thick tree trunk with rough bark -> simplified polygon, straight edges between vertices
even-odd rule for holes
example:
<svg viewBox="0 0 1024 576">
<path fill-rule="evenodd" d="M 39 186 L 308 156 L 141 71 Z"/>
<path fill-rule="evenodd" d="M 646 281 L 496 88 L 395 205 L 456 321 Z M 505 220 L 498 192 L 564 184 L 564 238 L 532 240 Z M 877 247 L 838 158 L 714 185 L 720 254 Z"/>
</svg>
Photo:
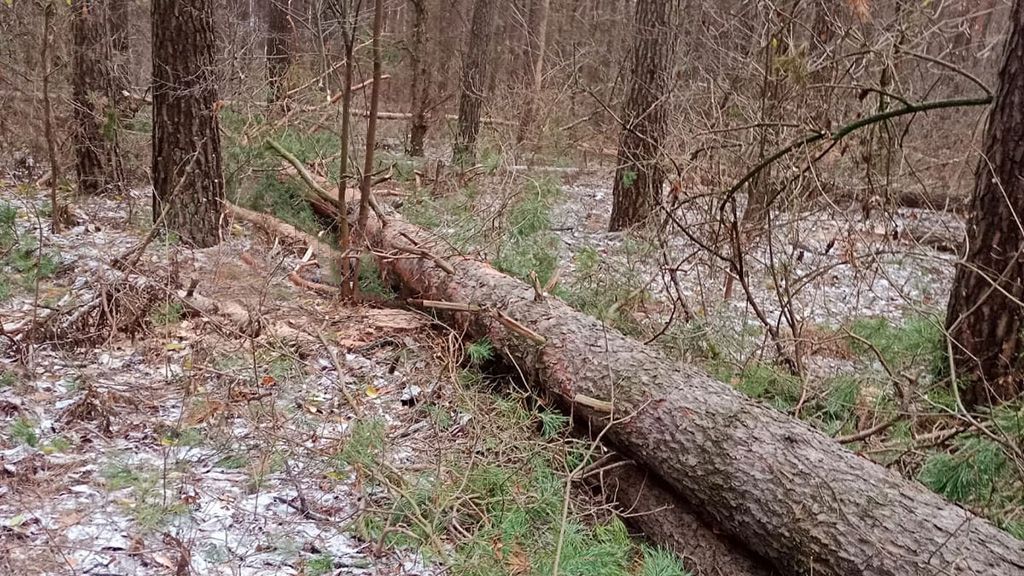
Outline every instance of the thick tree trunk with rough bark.
<svg viewBox="0 0 1024 576">
<path fill-rule="evenodd" d="M 163 225 L 186 242 L 199 247 L 211 247 L 220 242 L 224 194 L 216 100 L 215 39 L 213 24 L 213 0 L 154 0 L 152 6 L 153 68 L 153 159 L 152 176 L 154 189 L 153 216 L 157 223 L 163 217 Z"/>
<path fill-rule="evenodd" d="M 667 99 L 672 83 L 673 62 L 678 31 L 674 25 L 675 15 L 679 10 L 680 0 L 637 0 L 634 21 L 634 34 L 628 91 L 622 114 L 623 125 L 619 141 L 618 162 L 613 185 L 613 205 L 609 228 L 613 231 L 624 229 L 645 221 L 661 198 L 665 174 L 659 161 L 662 154 L 662 146 L 667 132 L 669 107 Z"/>
<path fill-rule="evenodd" d="M 533 382 L 570 411 L 593 435 L 609 427 L 603 438 L 611 447 L 655 475 L 703 519 L 750 548 L 786 574 L 901 576 L 933 576 L 937 574 L 1007 575 L 1024 573 L 1024 543 L 922 487 L 848 450 L 803 423 L 748 398 L 696 368 L 678 363 L 550 297 L 537 300 L 532 288 L 470 258 L 449 260 L 455 274 L 448 274 L 430 260 L 387 259 L 381 264 L 410 296 L 480 306 L 479 312 L 454 312 L 454 323 L 486 336 Z M 405 234 L 425 249 L 433 249 L 429 234 L 396 218 L 370 232 L 374 246 L 410 246 Z"/>
<path fill-rule="evenodd" d="M 269 0 L 266 48 L 267 73 L 271 100 L 276 101 L 282 100 L 286 92 L 285 79 L 291 64 L 292 43 L 295 31 L 291 15 L 291 0 Z"/>
<path fill-rule="evenodd" d="M 414 157 L 423 156 L 425 140 L 429 125 L 428 115 L 432 89 L 432 65 L 438 65 L 432 62 L 428 53 L 428 26 L 429 20 L 426 0 L 409 0 L 413 12 L 411 21 L 412 31 L 409 62 L 412 73 L 411 87 L 412 101 L 412 117 L 410 127 L 409 155 Z"/>
<path fill-rule="evenodd" d="M 480 128 L 482 111 L 491 62 L 491 46 L 497 21 L 498 0 L 475 0 L 473 10 L 469 40 L 463 57 L 463 61 L 456 141 L 453 148 L 453 162 L 462 165 L 472 164 L 475 160 L 477 139 Z"/>
<path fill-rule="evenodd" d="M 73 0 L 71 7 L 73 15 L 73 75 L 72 98 L 74 125 L 74 145 L 78 188 L 81 193 L 96 194 L 107 192 L 118 192 L 123 188 L 124 178 L 118 140 L 118 112 L 116 104 L 120 98 L 117 94 L 112 46 L 117 36 L 113 31 L 112 0 Z"/>
<path fill-rule="evenodd" d="M 1021 218 L 1024 213 L 1024 0 L 1015 0 L 1011 13 L 1011 28 L 984 139 L 984 152 L 977 169 L 971 216 L 968 221 L 966 251 L 957 269 L 947 311 L 947 327 L 951 340 L 954 366 L 961 383 L 965 404 L 973 406 L 1011 399 L 1024 391 L 1024 304 L 1024 235 Z"/>
</svg>

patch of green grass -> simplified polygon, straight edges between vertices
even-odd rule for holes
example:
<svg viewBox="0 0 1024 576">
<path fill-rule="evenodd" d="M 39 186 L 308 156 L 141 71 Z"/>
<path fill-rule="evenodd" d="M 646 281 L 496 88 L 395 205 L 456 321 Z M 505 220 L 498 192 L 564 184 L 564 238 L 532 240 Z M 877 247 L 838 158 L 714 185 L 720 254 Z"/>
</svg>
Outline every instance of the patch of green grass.
<svg viewBox="0 0 1024 576">
<path fill-rule="evenodd" d="M 243 205 L 253 210 L 272 214 L 306 232 L 314 235 L 320 232 L 322 226 L 316 215 L 306 199 L 304 191 L 305 184 L 296 178 L 289 178 L 281 181 L 274 175 L 266 174 L 257 181 L 253 189 L 243 198 L 239 200 Z"/>
<path fill-rule="evenodd" d="M 205 436 L 203 430 L 197 427 L 187 427 L 183 429 L 170 428 L 160 437 L 160 443 L 166 446 L 172 446 L 193 447 L 201 445 L 205 441 Z"/>
<path fill-rule="evenodd" d="M 166 326 L 178 324 L 182 319 L 184 310 L 182 303 L 166 301 L 154 306 L 149 315 L 150 322 L 155 326 Z"/>
<path fill-rule="evenodd" d="M 396 294 L 392 288 L 385 282 L 375 259 L 369 254 L 363 254 L 360 259 L 359 276 L 359 287 L 361 294 L 370 295 L 382 300 L 391 300 L 395 298 Z"/>
<path fill-rule="evenodd" d="M 17 208 L 13 205 L 9 203 L 0 201 L 0 250 L 5 250 L 13 246 L 17 236 L 16 226 Z"/>
<path fill-rule="evenodd" d="M 466 347 L 466 353 L 471 364 L 475 365 L 479 365 L 490 360 L 494 357 L 494 348 L 489 339 L 483 338 L 472 343 Z"/>
<path fill-rule="evenodd" d="M 559 436 L 569 428 L 570 422 L 568 417 L 562 414 L 551 411 L 543 410 L 538 413 L 540 424 L 541 439 L 550 440 Z"/>
<path fill-rule="evenodd" d="M 0 370 L 0 389 L 12 386 L 17 383 L 18 379 L 17 375 L 14 371 L 6 370 Z"/>
<path fill-rule="evenodd" d="M 558 294 L 570 305 L 630 335 L 638 335 L 641 331 L 641 325 L 633 313 L 651 299 L 641 276 L 626 268 L 609 265 L 595 249 L 587 247 L 578 252 L 574 257 L 575 272 L 573 281 Z"/>
<path fill-rule="evenodd" d="M 9 433 L 12 439 L 17 441 L 22 444 L 32 447 L 36 447 L 39 442 L 39 437 L 35 427 L 36 423 L 25 417 L 20 417 L 12 422 L 9 429 Z"/>
<path fill-rule="evenodd" d="M 684 569 L 675 553 L 660 547 L 653 547 L 645 544 L 641 546 L 642 554 L 642 567 L 640 572 L 640 576 L 689 576 L 689 572 Z"/>
<path fill-rule="evenodd" d="M 377 465 L 383 453 L 385 441 L 386 426 L 384 420 L 374 418 L 365 420 L 358 420 L 353 423 L 350 434 L 344 447 L 337 456 L 339 463 L 354 467 L 372 468 Z"/>
<path fill-rule="evenodd" d="M 686 575 L 677 559 L 668 552 L 636 544 L 618 518 L 589 523 L 570 500 L 569 516 L 563 518 L 567 471 L 587 459 L 589 442 L 577 442 L 561 437 L 569 421 L 560 414 L 527 408 L 521 400 L 471 391 L 461 394 L 464 404 L 457 412 L 470 411 L 475 415 L 465 423 L 466 434 L 483 440 L 442 453 L 443 464 L 417 476 L 398 480 L 402 488 L 390 492 L 389 500 L 358 520 L 354 529 L 365 539 L 384 542 L 387 546 L 413 548 L 430 557 L 437 542 L 455 522 L 464 535 L 445 556 L 452 574 L 479 576 L 552 573 L 557 545 L 562 539 L 559 573 L 575 576 Z M 360 454 L 373 451 L 378 432 L 365 433 L 355 428 L 345 450 Z M 539 425 L 545 442 L 534 440 Z M 406 528 L 401 531 L 385 530 L 397 526 Z M 362 460 L 349 455 L 342 460 Z"/>
<path fill-rule="evenodd" d="M 763 400 L 777 409 L 784 411 L 792 409 L 800 399 L 801 384 L 798 378 L 784 372 L 779 368 L 770 365 L 757 363 L 747 367 L 733 377 L 732 382 L 737 389 L 750 397 Z"/>
<path fill-rule="evenodd" d="M 334 557 L 325 553 L 314 556 L 306 562 L 305 573 L 309 576 L 321 576 L 332 573 L 334 566 Z"/>
<path fill-rule="evenodd" d="M 46 454 L 53 454 L 66 452 L 72 448 L 72 442 L 68 439 L 62 436 L 56 436 L 49 441 L 41 450 Z"/>
<path fill-rule="evenodd" d="M 883 318 L 864 318 L 856 320 L 849 326 L 849 331 L 861 339 L 851 338 L 851 349 L 860 355 L 872 360 L 876 358 L 874 351 L 860 339 L 867 341 L 876 349 L 894 371 L 903 370 L 914 366 L 924 368 L 936 379 L 941 379 L 948 375 L 948 365 L 946 359 L 946 349 L 941 318 L 934 316 L 919 316 L 906 319 L 901 325 L 895 325 Z"/>
<path fill-rule="evenodd" d="M 109 490 L 115 491 L 134 486 L 143 481 L 144 475 L 137 469 L 124 462 L 115 462 L 106 466 L 101 469 L 101 476 L 104 480 Z"/>
<path fill-rule="evenodd" d="M 12 290 L 10 279 L 16 278 L 24 290 L 33 290 L 38 281 L 52 278 L 59 268 L 59 259 L 51 253 L 39 249 L 36 239 L 27 235 L 21 238 L 13 238 L 7 248 L 0 248 L 7 254 L 0 262 L 0 278 L 7 278 L 0 282 L 0 300 L 10 297 Z"/>
<path fill-rule="evenodd" d="M 504 220 L 504 235 L 493 262 L 496 269 L 529 283 L 531 274 L 535 274 L 542 285 L 547 283 L 558 266 L 559 238 L 551 232 L 551 210 L 554 204 L 561 196 L 561 191 L 556 181 L 548 179 L 530 180 L 507 210 Z"/>
<path fill-rule="evenodd" d="M 956 443 L 957 447 L 954 453 L 940 453 L 929 457 L 920 471 L 919 478 L 926 486 L 949 499 L 959 503 L 970 503 L 989 498 L 993 494 L 1000 477 L 1007 468 L 1007 458 L 1001 447 L 990 440 L 978 438 L 970 438 Z"/>
<path fill-rule="evenodd" d="M 215 464 L 219 467 L 230 470 L 237 470 L 245 468 L 248 463 L 247 457 L 243 454 L 230 454 L 223 457 Z"/>
</svg>

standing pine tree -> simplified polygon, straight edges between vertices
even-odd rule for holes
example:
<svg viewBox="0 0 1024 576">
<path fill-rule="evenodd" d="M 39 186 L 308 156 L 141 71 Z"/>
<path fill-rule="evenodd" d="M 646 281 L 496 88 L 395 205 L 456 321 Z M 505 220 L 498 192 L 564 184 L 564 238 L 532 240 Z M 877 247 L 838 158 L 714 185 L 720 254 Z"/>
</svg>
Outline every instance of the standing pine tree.
<svg viewBox="0 0 1024 576">
<path fill-rule="evenodd" d="M 609 228 L 614 232 L 644 222 L 661 198 L 665 174 L 659 161 L 668 126 L 668 96 L 672 83 L 672 72 L 676 43 L 675 15 L 679 8 L 680 0 L 637 0 L 634 21 L 634 34 L 628 91 L 622 115 L 623 126 L 619 141 L 618 162 L 613 185 L 613 205 Z"/>
<path fill-rule="evenodd" d="M 453 150 L 453 163 L 464 165 L 475 162 L 477 138 L 480 128 L 483 104 L 491 65 L 491 46 L 497 21 L 498 0 L 474 0 L 469 40 L 463 58 L 461 88 L 459 106 L 457 135 Z"/>
<path fill-rule="evenodd" d="M 112 0 L 73 0 L 71 6 L 73 17 L 73 64 L 72 99 L 74 122 L 74 144 L 78 190 L 85 194 L 97 194 L 110 191 L 118 192 L 123 186 L 124 179 L 118 140 L 118 112 L 116 104 L 120 96 L 117 92 L 112 48 L 115 39 L 119 37 L 111 14 Z"/>
<path fill-rule="evenodd" d="M 958 264 L 947 312 L 947 330 L 952 341 L 953 363 L 960 381 L 965 404 L 973 406 L 1011 399 L 1024 391 L 1024 245 L 1024 96 L 1024 0 L 1015 0 L 1011 12 L 1010 30 L 999 75 L 999 81 L 984 137 L 984 154 L 977 167 L 972 209 L 967 226 L 967 240 L 962 261 Z"/>
<path fill-rule="evenodd" d="M 154 189 L 153 216 L 158 223 L 162 216 L 164 226 L 185 241 L 198 247 L 209 247 L 218 243 L 221 235 L 224 192 L 216 102 L 213 0 L 152 0 L 153 81 L 153 131 L 152 176 Z"/>
</svg>

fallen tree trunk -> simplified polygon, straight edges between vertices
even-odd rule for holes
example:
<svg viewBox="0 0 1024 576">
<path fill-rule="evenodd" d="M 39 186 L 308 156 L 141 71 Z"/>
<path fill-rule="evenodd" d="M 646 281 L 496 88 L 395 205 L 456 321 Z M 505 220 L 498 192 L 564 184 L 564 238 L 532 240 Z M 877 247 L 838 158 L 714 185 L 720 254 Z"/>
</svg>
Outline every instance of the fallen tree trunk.
<svg viewBox="0 0 1024 576">
<path fill-rule="evenodd" d="M 602 490 L 609 499 L 616 501 L 625 520 L 642 531 L 655 542 L 672 550 L 684 557 L 694 560 L 696 575 L 767 576 L 773 574 L 765 561 L 750 553 L 746 548 L 710 527 L 699 518 L 663 483 L 653 477 L 646 480 L 646 474 L 634 466 L 601 473 L 592 482 L 593 486 Z M 330 246 L 276 218 L 226 203 L 226 211 L 233 218 L 248 222 L 285 241 L 312 249 L 325 261 L 336 261 L 341 255 Z M 399 246 L 391 246 L 398 255 L 412 253 L 433 262 L 444 273 L 456 273 L 449 264 L 423 248 L 403 244 Z M 642 477 L 645 481 L 633 481 Z"/>
<path fill-rule="evenodd" d="M 626 465 L 607 470 L 591 482 L 603 495 L 617 503 L 617 511 L 626 523 L 639 529 L 652 541 L 671 550 L 685 560 L 686 568 L 696 576 L 770 576 L 778 573 L 770 568 L 764 560 L 755 556 L 742 544 L 710 528 L 695 514 L 658 478 L 632 464 L 622 463 Z"/>
<path fill-rule="evenodd" d="M 466 312 L 452 312 L 456 321 L 491 339 L 532 381 L 540 385 L 595 434 L 608 426 L 604 438 L 618 451 L 657 475 L 701 517 L 731 535 L 787 573 L 826 575 L 930 576 L 936 574 L 1024 575 L 1024 543 L 919 485 L 847 450 L 805 424 L 750 399 L 694 367 L 680 364 L 552 298 L 535 299 L 534 289 L 479 262 L 467 258 L 451 261 L 456 274 L 446 273 L 428 259 L 403 259 L 384 261 L 381 266 L 416 296 L 471 305 Z M 368 231 L 370 243 L 387 248 L 406 246 L 409 238 L 429 249 L 431 235 L 399 219 L 389 219 L 388 225 Z M 543 345 L 508 326 L 501 316 L 513 318 L 530 332 L 542 336 Z"/>
</svg>

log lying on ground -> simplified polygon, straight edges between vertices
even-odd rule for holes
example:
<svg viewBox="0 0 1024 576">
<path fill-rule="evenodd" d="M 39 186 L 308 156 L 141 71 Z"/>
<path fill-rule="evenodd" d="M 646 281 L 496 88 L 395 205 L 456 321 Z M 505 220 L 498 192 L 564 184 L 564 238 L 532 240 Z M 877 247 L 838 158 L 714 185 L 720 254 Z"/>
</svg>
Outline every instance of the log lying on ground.
<svg viewBox="0 0 1024 576">
<path fill-rule="evenodd" d="M 427 259 L 398 259 L 384 262 L 382 267 L 398 278 L 405 289 L 425 298 L 472 304 L 482 311 L 453 313 L 455 320 L 490 338 L 529 378 L 555 397 L 595 434 L 614 420 L 604 437 L 616 450 L 658 476 L 697 513 L 787 573 L 826 575 L 931 576 L 937 574 L 1024 575 L 1024 544 L 984 520 L 948 502 L 919 485 L 849 451 L 803 423 L 753 401 L 696 368 L 680 364 L 550 297 L 535 301 L 534 289 L 475 260 L 451 260 L 456 274 L 447 274 Z M 410 238 L 426 248 L 431 245 L 429 233 L 396 218 L 368 233 L 371 243 L 385 247 L 403 246 Z M 485 311 L 499 310 L 545 340 L 543 346 L 509 328 L 497 313 Z"/>
<path fill-rule="evenodd" d="M 687 568 L 696 576 L 769 576 L 779 573 L 772 570 L 763 559 L 756 557 L 741 544 L 707 527 L 703 521 L 687 508 L 673 492 L 658 478 L 630 463 L 602 473 L 591 482 L 620 507 L 618 511 L 626 522 L 640 530 L 651 540 L 671 550 L 684 559 Z"/>
<path fill-rule="evenodd" d="M 711 528 L 689 510 L 688 506 L 663 484 L 653 479 L 647 482 L 634 481 L 641 473 L 634 467 L 630 469 L 617 469 L 602 475 L 595 480 L 607 480 L 597 486 L 607 491 L 606 496 L 617 501 L 622 510 L 629 515 L 629 521 L 656 542 L 695 562 L 697 575 L 766 576 L 772 574 L 764 560 L 757 557 L 731 539 Z M 225 208 L 231 217 L 258 226 L 277 238 L 303 246 L 312 247 L 323 261 L 336 261 L 341 254 L 317 239 L 272 216 L 248 210 L 228 203 Z M 431 253 L 406 242 L 397 246 L 390 246 L 402 257 L 419 252 L 422 258 L 435 263 L 439 270 L 455 271 Z"/>
</svg>

